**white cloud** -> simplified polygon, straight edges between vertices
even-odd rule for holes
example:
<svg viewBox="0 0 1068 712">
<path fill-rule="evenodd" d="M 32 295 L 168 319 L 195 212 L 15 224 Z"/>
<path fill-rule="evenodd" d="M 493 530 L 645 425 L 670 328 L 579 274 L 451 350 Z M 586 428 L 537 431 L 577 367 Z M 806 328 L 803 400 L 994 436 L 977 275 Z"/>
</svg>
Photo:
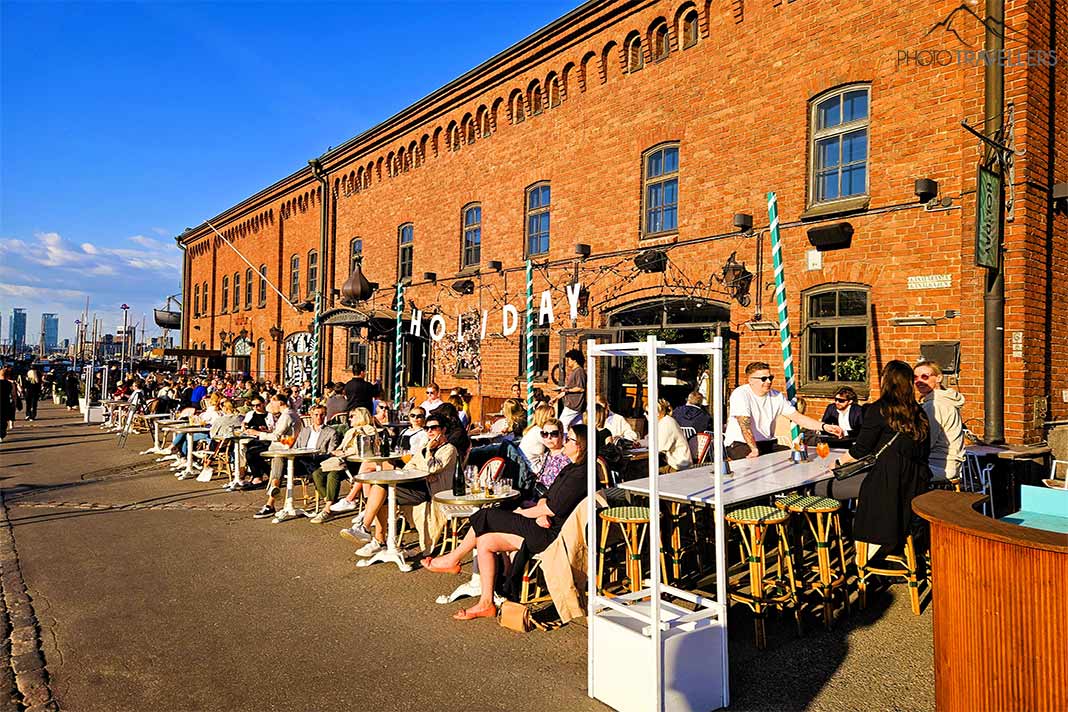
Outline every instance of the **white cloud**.
<svg viewBox="0 0 1068 712">
<path fill-rule="evenodd" d="M 160 249 L 164 246 L 156 240 L 142 235 L 136 235 L 129 238 L 130 241 L 141 246 L 154 249 Z"/>
<path fill-rule="evenodd" d="M 89 293 L 79 290 L 38 287 L 29 285 L 0 282 L 0 296 L 17 299 L 26 299 L 38 301 L 60 301 L 83 300 Z"/>
<path fill-rule="evenodd" d="M 162 237 L 168 237 L 171 235 L 171 231 L 165 228 L 159 227 L 152 227 L 151 231 Z"/>
<path fill-rule="evenodd" d="M 99 276 L 118 274 L 124 268 L 150 271 L 176 277 L 181 263 L 181 255 L 176 246 L 166 244 L 142 235 L 136 235 L 127 239 L 138 248 L 117 248 L 101 247 L 89 242 L 82 243 L 76 247 L 54 232 L 34 234 L 35 242 L 30 243 L 17 239 L 0 239 L 0 254 L 16 255 L 29 262 L 43 267 L 73 270 Z"/>
</svg>

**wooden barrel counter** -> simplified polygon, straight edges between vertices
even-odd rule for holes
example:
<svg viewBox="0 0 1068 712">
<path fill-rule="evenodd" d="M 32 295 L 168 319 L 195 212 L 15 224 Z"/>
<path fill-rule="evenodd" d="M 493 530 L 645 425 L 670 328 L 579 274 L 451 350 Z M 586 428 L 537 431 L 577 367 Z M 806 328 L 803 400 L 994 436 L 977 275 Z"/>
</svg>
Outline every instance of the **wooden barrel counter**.
<svg viewBox="0 0 1068 712">
<path fill-rule="evenodd" d="M 983 495 L 933 490 L 913 500 L 913 510 L 931 524 L 931 550 L 936 708 L 943 711 L 1068 710 L 1068 535 L 1015 525 L 986 517 L 975 510 Z"/>
</svg>

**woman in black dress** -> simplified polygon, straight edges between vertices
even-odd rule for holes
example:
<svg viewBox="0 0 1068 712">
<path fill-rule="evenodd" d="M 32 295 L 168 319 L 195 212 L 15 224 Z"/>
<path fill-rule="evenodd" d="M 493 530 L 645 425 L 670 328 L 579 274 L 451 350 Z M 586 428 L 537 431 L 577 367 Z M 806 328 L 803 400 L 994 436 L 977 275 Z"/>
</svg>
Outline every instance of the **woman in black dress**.
<svg viewBox="0 0 1068 712">
<path fill-rule="evenodd" d="M 13 370 L 9 367 L 0 368 L 0 443 L 6 436 L 9 425 L 15 420 L 16 416 L 17 385 L 13 378 Z"/>
<path fill-rule="evenodd" d="M 886 364 L 882 373 L 880 398 L 866 408 L 863 422 L 854 444 L 840 462 L 847 463 L 878 451 L 891 442 L 868 473 L 840 481 L 832 480 L 823 487 L 817 487 L 817 493 L 839 499 L 858 498 L 857 506 L 852 533 L 856 541 L 867 542 L 869 560 L 880 547 L 888 554 L 900 552 L 910 531 L 913 518 L 911 507 L 912 499 L 927 490 L 931 477 L 928 461 L 930 447 L 928 418 L 915 397 L 913 369 L 905 362 L 894 360 Z"/>
<path fill-rule="evenodd" d="M 63 383 L 65 395 L 65 404 L 68 411 L 78 408 L 79 404 L 79 377 L 76 371 L 68 371 L 65 375 Z"/>
<path fill-rule="evenodd" d="M 471 527 L 461 544 L 446 556 L 425 558 L 422 563 L 430 571 L 458 574 L 461 560 L 477 547 L 481 589 L 480 599 L 473 607 L 459 610 L 453 617 L 458 620 L 496 616 L 493 592 L 497 554 L 517 551 L 525 544 L 532 555 L 542 552 L 555 540 L 567 518 L 587 495 L 586 457 L 587 445 L 587 431 L 585 425 L 573 425 L 565 442 L 564 452 L 573 463 L 563 468 L 544 497 L 533 507 L 511 511 L 493 508 L 482 508 L 470 518 Z"/>
<path fill-rule="evenodd" d="M 26 410 L 25 415 L 27 421 L 35 421 L 37 417 L 37 410 L 38 402 L 41 396 L 42 390 L 41 380 L 36 369 L 30 369 L 25 377 L 22 387 Z"/>
</svg>

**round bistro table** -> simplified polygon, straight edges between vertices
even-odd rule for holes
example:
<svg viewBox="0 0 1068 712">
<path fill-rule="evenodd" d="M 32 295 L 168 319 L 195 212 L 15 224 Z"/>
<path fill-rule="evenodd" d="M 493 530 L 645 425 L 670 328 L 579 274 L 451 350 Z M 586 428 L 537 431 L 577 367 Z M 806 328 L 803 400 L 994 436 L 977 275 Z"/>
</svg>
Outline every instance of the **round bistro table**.
<svg viewBox="0 0 1068 712">
<path fill-rule="evenodd" d="M 447 505 L 464 505 L 479 508 L 484 506 L 495 505 L 519 497 L 520 491 L 510 488 L 507 492 L 500 494 L 483 494 L 481 491 L 458 496 L 449 489 L 435 494 L 433 499 L 437 503 Z M 478 569 L 478 554 L 476 548 L 472 553 L 472 574 L 470 579 L 456 588 L 449 595 L 441 595 L 436 598 L 436 603 L 441 604 L 451 603 L 465 597 L 476 597 L 481 595 L 480 575 Z"/>
<path fill-rule="evenodd" d="M 400 469 L 398 470 L 381 470 L 357 475 L 356 480 L 364 484 L 379 485 L 386 488 L 388 506 L 386 547 L 369 558 L 357 562 L 357 567 L 367 567 L 379 562 L 394 562 L 402 572 L 409 572 L 413 569 L 406 561 L 401 550 L 397 545 L 396 526 L 396 485 L 423 480 L 430 476 L 428 472 L 418 470 Z"/>
</svg>

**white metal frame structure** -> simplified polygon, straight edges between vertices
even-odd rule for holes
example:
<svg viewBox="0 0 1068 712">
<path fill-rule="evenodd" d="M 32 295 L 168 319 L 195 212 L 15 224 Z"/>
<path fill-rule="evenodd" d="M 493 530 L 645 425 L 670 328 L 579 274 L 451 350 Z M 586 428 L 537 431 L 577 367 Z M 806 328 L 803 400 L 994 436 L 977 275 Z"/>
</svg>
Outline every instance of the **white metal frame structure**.
<svg viewBox="0 0 1068 712">
<path fill-rule="evenodd" d="M 724 470 L 723 433 L 723 338 L 715 337 L 711 343 L 667 345 L 650 335 L 645 342 L 598 344 L 592 339 L 587 341 L 587 423 L 596 423 L 595 400 L 598 359 L 608 357 L 645 357 L 647 361 L 648 466 L 650 483 L 647 538 L 649 550 L 649 577 L 638 592 L 612 598 L 598 595 L 596 587 L 597 555 L 596 520 L 597 459 L 596 438 L 591 436 L 588 441 L 587 471 L 588 483 L 587 513 L 588 571 L 588 695 L 620 709 L 620 699 L 631 709 L 639 709 L 641 702 L 617 695 L 619 687 L 628 685 L 627 672 L 613 670 L 613 679 L 599 679 L 596 670 L 598 616 L 605 614 L 619 620 L 633 619 L 638 624 L 632 637 L 642 636 L 640 659 L 650 659 L 655 669 L 652 677 L 628 681 L 631 687 L 655 681 L 655 710 L 690 709 L 684 691 L 680 698 L 678 685 L 689 675 L 691 680 L 702 675 L 720 680 L 721 698 L 718 704 L 706 705 L 703 709 L 726 707 L 729 703 L 729 673 L 727 639 L 727 613 L 728 609 L 722 479 Z M 715 525 L 716 571 L 716 599 L 712 600 L 661 583 L 659 555 L 661 536 L 660 532 L 658 417 L 658 358 L 671 355 L 711 355 L 713 390 Z M 671 679 L 673 704 L 666 699 L 665 680 L 664 639 L 694 629 L 696 625 L 719 634 L 703 640 L 714 640 L 719 649 L 706 656 L 696 656 L 692 646 L 686 653 L 698 665 L 722 665 L 721 670 L 696 669 L 676 670 Z M 661 599 L 666 594 L 689 602 L 697 608 L 691 613 Z M 608 649 L 599 654 L 611 656 L 614 651 Z M 645 654 L 648 647 L 652 649 L 651 657 Z"/>
</svg>

